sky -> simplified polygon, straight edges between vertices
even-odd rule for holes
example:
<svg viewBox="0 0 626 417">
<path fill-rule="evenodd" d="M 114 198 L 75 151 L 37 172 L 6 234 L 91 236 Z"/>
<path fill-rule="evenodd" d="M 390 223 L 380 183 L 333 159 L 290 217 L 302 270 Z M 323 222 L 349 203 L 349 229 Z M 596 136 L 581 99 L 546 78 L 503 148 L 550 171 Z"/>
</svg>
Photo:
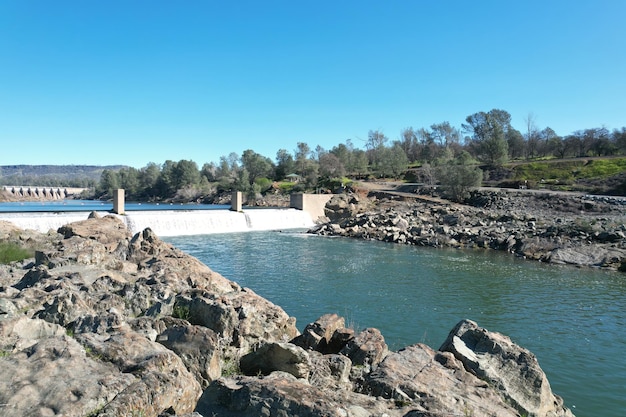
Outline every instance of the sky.
<svg viewBox="0 0 626 417">
<path fill-rule="evenodd" d="M 0 165 L 32 164 L 109 165 L 121 164 L 140 168 L 151 162 L 193 160 L 199 165 L 249 149 L 274 160 L 279 148 L 294 152 L 299 141 L 328 150 L 348 140 L 363 150 L 369 130 L 380 130 L 392 141 L 400 138 L 401 131 L 409 126 L 416 129 L 447 121 L 459 129 L 468 115 L 497 108 L 510 112 L 513 126 L 524 133 L 529 116 L 538 128 L 552 127 L 560 136 L 582 129 L 604 126 L 610 130 L 626 126 L 626 0 L 429 1 L 425 0 L 347 1 L 202 1 L 116 0 L 98 1 L 0 0 Z"/>
</svg>

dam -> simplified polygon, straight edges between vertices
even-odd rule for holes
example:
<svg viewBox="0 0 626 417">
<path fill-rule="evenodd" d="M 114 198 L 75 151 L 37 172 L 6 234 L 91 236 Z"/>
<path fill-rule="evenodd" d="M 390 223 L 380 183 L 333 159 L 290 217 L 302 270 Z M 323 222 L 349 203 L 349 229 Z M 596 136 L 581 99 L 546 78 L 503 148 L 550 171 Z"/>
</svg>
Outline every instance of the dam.
<svg viewBox="0 0 626 417">
<path fill-rule="evenodd" d="M 251 209 L 240 212 L 225 209 L 217 210 L 166 210 L 130 211 L 123 215 L 102 211 L 96 211 L 100 216 L 111 215 L 115 216 L 124 222 L 133 234 L 149 227 L 159 236 L 181 236 L 269 230 L 298 229 L 312 227 L 314 223 L 311 217 L 307 212 L 291 208 L 279 209 Z M 0 213 L 0 220 L 8 221 L 23 229 L 30 229 L 45 233 L 51 230 L 55 231 L 61 226 L 73 222 L 87 219 L 91 212 L 84 211 L 74 212 L 22 212 Z"/>
<path fill-rule="evenodd" d="M 70 201 L 65 205 L 51 205 L 47 210 L 45 205 L 34 208 L 14 205 L 14 210 L 0 211 L 0 221 L 7 221 L 23 229 L 30 229 L 45 233 L 51 230 L 55 231 L 60 227 L 66 224 L 87 219 L 92 211 L 101 216 L 112 215 L 124 222 L 133 234 L 150 227 L 159 236 L 183 236 L 254 231 L 262 231 L 296 229 L 305 229 L 314 226 L 316 220 L 323 215 L 323 207 L 332 195 L 297 195 L 292 198 L 292 208 L 242 208 L 240 197 L 233 195 L 233 204 L 229 210 L 226 206 L 210 208 L 194 206 L 144 205 L 134 204 L 132 210 L 128 210 L 128 205 L 124 206 L 123 195 L 121 201 L 113 201 L 113 210 L 109 210 L 110 204 L 106 205 L 99 202 L 78 202 L 71 208 Z"/>
</svg>

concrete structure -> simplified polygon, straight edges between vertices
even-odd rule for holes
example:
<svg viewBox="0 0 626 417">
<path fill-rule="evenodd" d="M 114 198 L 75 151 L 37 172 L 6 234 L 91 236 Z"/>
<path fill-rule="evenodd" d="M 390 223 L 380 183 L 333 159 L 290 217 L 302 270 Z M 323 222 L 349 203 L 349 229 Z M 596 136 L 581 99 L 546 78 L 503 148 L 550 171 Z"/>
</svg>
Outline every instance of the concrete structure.
<svg viewBox="0 0 626 417">
<path fill-rule="evenodd" d="M 120 215 L 125 214 L 125 190 L 123 189 L 116 189 L 115 191 L 114 189 L 113 202 L 113 212 Z"/>
<path fill-rule="evenodd" d="M 17 186 L 2 186 L 2 190 L 6 193 L 17 199 L 21 199 L 52 200 L 63 200 L 73 195 L 81 193 L 88 188 L 49 187 L 23 186 L 15 185 Z"/>
<path fill-rule="evenodd" d="M 321 217 L 325 216 L 324 209 L 326 204 L 333 196 L 333 194 L 306 194 L 298 193 L 296 194 L 291 194 L 290 199 L 290 207 L 305 211 L 310 214 L 313 221 L 317 221 Z"/>
<path fill-rule="evenodd" d="M 242 207 L 243 199 L 242 192 L 238 191 L 236 191 L 232 193 L 231 202 L 231 206 L 230 210 L 233 211 L 238 212 L 242 212 Z"/>
</svg>

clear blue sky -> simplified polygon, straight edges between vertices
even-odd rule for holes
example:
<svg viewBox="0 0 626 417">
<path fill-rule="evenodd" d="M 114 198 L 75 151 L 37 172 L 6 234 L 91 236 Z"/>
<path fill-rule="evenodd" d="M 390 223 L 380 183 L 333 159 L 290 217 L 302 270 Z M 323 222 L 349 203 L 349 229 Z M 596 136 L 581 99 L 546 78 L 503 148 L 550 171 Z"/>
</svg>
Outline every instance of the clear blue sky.
<svg viewBox="0 0 626 417">
<path fill-rule="evenodd" d="M 562 136 L 579 129 L 605 126 L 612 130 L 626 125 L 626 0 L 564 1 L 236 1 L 57 1 L 1 0 L 0 5 L 0 164 L 124 164 L 141 168 L 149 162 L 189 159 L 201 164 L 250 149 L 273 159 L 280 147 L 293 152 L 298 141 L 328 149 L 349 139 L 362 149 L 369 130 L 380 129 L 393 141 L 405 127 L 419 128 L 446 121 L 459 128 L 468 114 L 498 108 L 511 112 L 514 127 L 524 132 L 525 120 L 531 112 L 539 129 L 549 126 Z"/>
</svg>

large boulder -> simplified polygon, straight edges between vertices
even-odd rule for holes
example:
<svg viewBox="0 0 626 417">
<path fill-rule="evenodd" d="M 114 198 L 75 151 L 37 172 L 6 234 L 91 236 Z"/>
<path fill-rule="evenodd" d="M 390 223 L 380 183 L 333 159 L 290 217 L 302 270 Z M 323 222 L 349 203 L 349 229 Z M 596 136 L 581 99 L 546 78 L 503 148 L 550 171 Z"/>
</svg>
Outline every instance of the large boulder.
<svg viewBox="0 0 626 417">
<path fill-rule="evenodd" d="M 531 352 L 513 343 L 509 337 L 479 327 L 474 321 L 464 320 L 457 324 L 439 350 L 450 352 L 464 365 L 465 369 L 486 382 L 495 389 L 522 413 L 539 417 L 572 416 L 571 412 L 564 407 L 562 399 L 552 393 L 547 377 L 540 367 L 536 358 Z"/>
<path fill-rule="evenodd" d="M 200 326 L 194 326 L 182 320 L 171 319 L 165 321 L 166 329 L 157 336 L 156 340 L 164 346 L 171 350 L 179 356 L 187 368 L 200 383 L 203 389 L 207 387 L 210 382 L 220 377 L 222 372 L 220 360 L 219 339 L 216 333 L 210 329 Z"/>
<path fill-rule="evenodd" d="M 367 328 L 357 334 L 354 339 L 349 341 L 340 353 L 350 358 L 353 364 L 365 367 L 368 370 L 375 368 L 385 357 L 389 351 L 383 336 L 379 330 L 374 328 Z"/>
<path fill-rule="evenodd" d="M 329 218 L 332 221 L 337 221 L 343 219 L 352 217 L 363 211 L 367 203 L 363 201 L 355 194 L 336 194 L 326 203 L 324 210 L 325 216 Z"/>
<path fill-rule="evenodd" d="M 362 417 L 377 416 L 400 417 L 405 415 L 408 409 L 399 407 L 392 401 L 360 394 L 344 390 L 323 390 L 287 373 L 275 372 L 266 377 L 260 378 L 245 376 L 233 378 L 222 378 L 216 381 L 203 393 L 196 410 L 205 416 L 235 417 L 282 416 L 315 417 Z"/>
<path fill-rule="evenodd" d="M 74 339 L 65 335 L 65 331 L 61 326 L 46 324 L 41 320 L 21 319 L 8 327 L 2 325 L 2 336 L 3 356 L 0 360 L 4 377 L 0 379 L 0 401 L 4 415 L 27 416 L 46 416 L 50 415 L 79 416 L 90 415 L 111 401 L 119 394 L 134 383 L 135 377 L 129 373 L 122 373 L 112 364 L 94 357 L 80 344 Z"/>
<path fill-rule="evenodd" d="M 260 374 L 267 375 L 275 371 L 279 371 L 288 373 L 298 378 L 302 378 L 307 379 L 311 370 L 311 361 L 306 351 L 300 347 L 289 343 L 274 343 L 265 343 L 253 351 L 241 357 L 240 364 L 241 371 L 245 374 L 250 375 L 256 375 Z"/>
<path fill-rule="evenodd" d="M 421 343 L 390 353 L 371 374 L 366 377 L 362 390 L 372 395 L 394 400 L 411 406 L 414 410 L 425 414 L 411 414 L 415 415 L 469 415 L 479 417 L 487 417 L 496 415 L 500 417 L 514 417 L 518 415 L 517 411 L 506 403 L 488 384 L 463 369 L 462 364 L 452 358 L 448 358 Z"/>
<path fill-rule="evenodd" d="M 345 327 L 345 319 L 335 314 L 326 314 L 317 319 L 315 322 L 307 324 L 301 335 L 297 336 L 291 342 L 308 350 L 315 350 L 325 354 L 338 353 L 348 342 L 354 338 L 354 331 Z"/>
</svg>

